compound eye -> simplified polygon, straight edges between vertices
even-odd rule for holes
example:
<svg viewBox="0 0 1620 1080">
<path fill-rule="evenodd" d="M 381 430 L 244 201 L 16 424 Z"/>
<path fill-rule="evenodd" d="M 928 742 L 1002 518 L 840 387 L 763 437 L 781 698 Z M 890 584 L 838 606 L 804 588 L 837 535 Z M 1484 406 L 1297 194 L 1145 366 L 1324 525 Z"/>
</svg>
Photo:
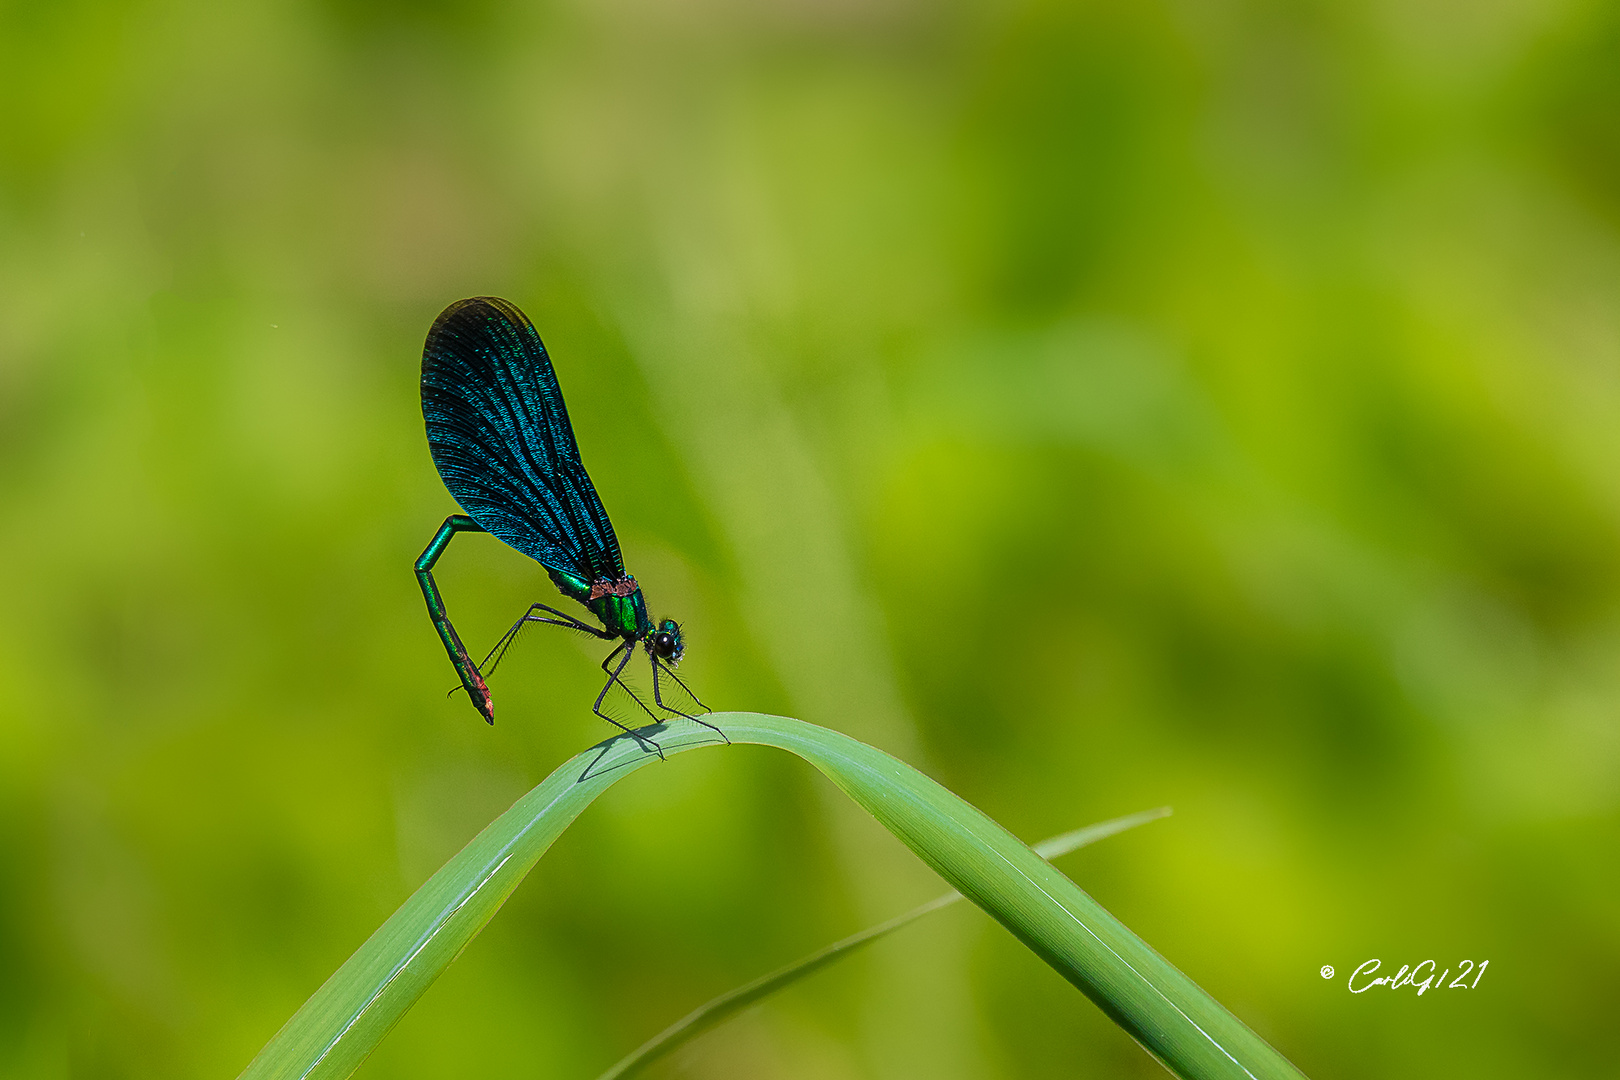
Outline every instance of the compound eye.
<svg viewBox="0 0 1620 1080">
<path fill-rule="evenodd" d="M 654 635 L 653 640 L 654 651 L 666 659 L 674 653 L 674 640 L 672 634 L 661 632 Z"/>
</svg>

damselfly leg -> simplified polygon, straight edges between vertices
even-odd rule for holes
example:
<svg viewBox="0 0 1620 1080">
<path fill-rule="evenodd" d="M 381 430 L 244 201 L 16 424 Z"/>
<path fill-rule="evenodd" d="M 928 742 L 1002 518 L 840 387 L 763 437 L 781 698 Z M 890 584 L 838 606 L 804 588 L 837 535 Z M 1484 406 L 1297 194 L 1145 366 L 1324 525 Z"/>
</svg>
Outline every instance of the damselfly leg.
<svg viewBox="0 0 1620 1080">
<path fill-rule="evenodd" d="M 691 700 L 705 712 L 709 711 L 707 707 L 690 689 L 672 668 L 667 666 L 655 655 L 651 655 L 654 702 L 662 709 L 693 721 L 715 731 L 729 745 L 729 737 L 717 726 L 704 720 L 700 717 L 676 708 L 663 700 L 659 681 L 660 672 L 674 680 Z"/>
<path fill-rule="evenodd" d="M 510 647 L 514 644 L 521 629 L 528 623 L 539 623 L 553 625 L 586 633 L 603 640 L 613 639 L 614 635 L 546 605 L 538 602 L 532 605 L 495 644 L 479 666 L 486 677 L 491 676 Z M 546 612 L 553 617 L 538 616 L 533 613 L 538 610 Z"/>
<path fill-rule="evenodd" d="M 663 760 L 665 755 L 657 743 L 634 730 L 604 711 L 601 706 L 610 689 L 617 683 L 656 725 L 660 720 L 621 679 L 621 673 L 633 654 L 633 641 L 622 641 L 602 662 L 601 667 L 608 675 L 608 680 L 594 702 L 592 711 L 599 717 L 613 724 L 642 743 L 644 748 L 649 747 Z M 618 663 L 610 667 L 615 657 L 619 657 Z"/>
</svg>

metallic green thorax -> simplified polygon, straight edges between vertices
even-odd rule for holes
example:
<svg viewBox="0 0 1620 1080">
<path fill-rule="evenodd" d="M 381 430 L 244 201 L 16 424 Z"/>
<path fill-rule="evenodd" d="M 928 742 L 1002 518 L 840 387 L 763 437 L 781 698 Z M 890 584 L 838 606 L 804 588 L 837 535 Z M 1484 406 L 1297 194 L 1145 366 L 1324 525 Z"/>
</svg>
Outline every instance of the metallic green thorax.
<svg viewBox="0 0 1620 1080">
<path fill-rule="evenodd" d="M 564 595 L 585 605 L 602 623 L 609 634 L 632 641 L 641 641 L 653 631 L 642 592 L 631 577 L 590 583 L 563 571 L 547 567 L 548 574 Z"/>
</svg>

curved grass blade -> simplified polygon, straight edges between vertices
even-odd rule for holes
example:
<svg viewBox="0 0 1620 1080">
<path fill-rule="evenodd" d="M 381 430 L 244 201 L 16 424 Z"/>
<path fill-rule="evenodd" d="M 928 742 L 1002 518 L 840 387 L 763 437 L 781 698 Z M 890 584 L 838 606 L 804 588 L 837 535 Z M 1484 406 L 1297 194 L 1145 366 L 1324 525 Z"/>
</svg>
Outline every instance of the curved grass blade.
<svg viewBox="0 0 1620 1080">
<path fill-rule="evenodd" d="M 796 753 L 814 765 L 968 898 L 990 914 L 1093 1001 L 1168 1068 L 1192 1080 L 1301 1078 L 1302 1073 L 1041 857 L 973 807 L 895 758 L 841 734 L 799 721 L 753 713 L 716 713 L 707 718 L 722 726 L 733 741 L 771 745 Z M 572 758 L 483 831 L 431 878 L 328 979 L 247 1067 L 243 1079 L 347 1077 L 487 922 L 563 829 L 600 793 L 623 776 L 659 759 L 643 751 L 634 737 L 620 736 Z M 656 738 L 667 756 L 717 742 L 712 732 L 693 721 L 680 719 L 638 732 L 641 738 Z"/>
<path fill-rule="evenodd" d="M 734 989 L 702 1005 L 643 1044 L 599 1076 L 597 1080 L 618 1080 L 630 1076 L 774 993 L 810 975 L 926 915 L 952 905 L 964 897 L 954 889 L 903 914 L 842 939 L 777 970 Z M 1049 860 L 1125 830 L 1170 815 L 1170 807 L 1162 807 L 1083 827 L 1032 845 L 1036 853 Z"/>
</svg>

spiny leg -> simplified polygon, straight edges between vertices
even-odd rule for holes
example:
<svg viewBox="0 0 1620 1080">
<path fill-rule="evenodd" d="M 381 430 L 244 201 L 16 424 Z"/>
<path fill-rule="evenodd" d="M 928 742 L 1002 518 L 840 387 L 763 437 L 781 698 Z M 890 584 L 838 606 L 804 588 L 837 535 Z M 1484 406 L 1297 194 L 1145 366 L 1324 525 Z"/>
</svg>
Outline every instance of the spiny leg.
<svg viewBox="0 0 1620 1080">
<path fill-rule="evenodd" d="M 595 714 L 613 724 L 642 743 L 644 747 L 650 746 L 662 760 L 667 760 L 662 750 L 657 743 L 633 730 L 601 709 L 602 702 L 613 685 L 617 682 L 656 724 L 660 721 L 621 679 L 620 674 L 634 652 L 630 641 L 623 641 L 602 662 L 602 669 L 609 674 L 608 680 L 594 702 L 592 710 Z M 611 671 L 608 666 L 621 652 L 625 654 Z"/>
<path fill-rule="evenodd" d="M 701 707 L 707 710 L 707 706 L 699 700 L 673 670 L 664 666 L 656 655 L 650 655 L 653 672 L 653 695 L 656 703 L 659 707 L 707 727 L 719 734 L 726 743 L 730 744 L 729 737 L 717 726 L 696 716 L 685 713 L 662 702 L 659 685 L 659 674 L 661 669 L 678 683 L 688 695 Z"/>
<path fill-rule="evenodd" d="M 453 515 L 448 517 L 415 564 L 415 571 L 426 601 L 431 619 L 471 701 L 488 723 L 493 724 L 493 704 L 490 692 L 477 665 L 473 663 L 451 622 L 432 575 L 431 570 L 456 532 L 485 532 L 484 528 L 465 515 Z"/>
<path fill-rule="evenodd" d="M 674 679 L 679 686 L 706 712 L 712 711 L 690 688 L 679 676 L 672 665 L 664 664 L 663 669 L 664 673 Z"/>
<path fill-rule="evenodd" d="M 655 725 L 663 722 L 622 679 L 622 672 L 634 654 L 634 642 L 625 641 L 608 655 L 602 662 L 601 667 L 609 676 L 608 682 L 599 695 L 596 703 L 598 707 L 609 689 L 617 683 L 625 692 L 647 715 Z M 610 670 L 609 666 L 613 659 L 621 650 L 625 650 L 625 656 Z M 598 714 L 610 719 L 603 714 L 598 709 Z"/>
<path fill-rule="evenodd" d="M 531 622 L 554 625 L 585 632 L 602 639 L 612 639 L 615 635 L 591 625 L 547 605 L 537 602 L 530 607 L 496 643 L 480 664 L 486 677 L 491 676 L 524 625 Z M 547 618 L 533 615 L 536 610 L 542 610 L 558 618 Z"/>
</svg>

